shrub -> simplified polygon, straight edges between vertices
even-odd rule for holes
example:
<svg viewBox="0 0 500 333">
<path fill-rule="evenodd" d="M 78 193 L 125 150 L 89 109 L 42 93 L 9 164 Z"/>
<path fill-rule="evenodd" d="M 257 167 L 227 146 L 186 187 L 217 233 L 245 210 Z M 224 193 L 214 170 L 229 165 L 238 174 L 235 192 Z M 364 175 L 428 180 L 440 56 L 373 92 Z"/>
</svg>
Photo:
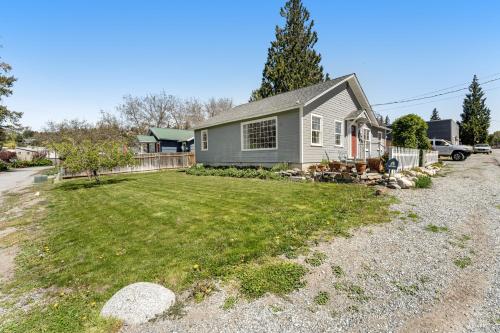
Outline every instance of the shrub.
<svg viewBox="0 0 500 333">
<path fill-rule="evenodd" d="M 0 160 L 6 163 L 8 163 L 12 160 L 16 159 L 17 156 L 15 152 L 7 151 L 0 151 Z"/>
<path fill-rule="evenodd" d="M 3 171 L 4 171 L 8 170 L 8 166 L 7 163 L 6 163 L 2 160 L 0 160 L 0 172 Z"/>
<path fill-rule="evenodd" d="M 48 159 L 40 159 L 36 160 L 30 161 L 25 161 L 17 160 L 9 164 L 13 168 L 23 168 L 41 166 L 50 166 L 52 165 L 52 161 Z"/>
<path fill-rule="evenodd" d="M 432 184 L 432 180 L 430 176 L 424 175 L 423 176 L 419 176 L 415 182 L 415 187 L 418 188 L 430 188 Z"/>
<path fill-rule="evenodd" d="M 410 114 L 401 117 L 395 120 L 392 125 L 393 145 L 409 148 L 422 149 L 430 149 L 431 147 L 430 142 L 427 136 L 428 124 L 419 116 L 414 114 Z"/>
<path fill-rule="evenodd" d="M 205 167 L 202 165 L 196 165 L 186 170 L 187 174 L 199 176 L 217 176 L 224 177 L 247 178 L 272 179 L 284 179 L 281 175 L 271 170 L 267 170 L 262 168 L 257 169 L 247 168 L 237 168 L 233 166 L 229 167 Z"/>
<path fill-rule="evenodd" d="M 305 284 L 302 279 L 307 270 L 302 266 L 294 263 L 282 262 L 278 262 L 276 263 L 269 263 L 255 267 L 249 267 L 239 274 L 239 277 L 241 281 L 241 289 L 242 293 L 249 297 L 254 298 L 259 297 L 269 292 L 279 295 L 282 295 L 291 292 L 304 286 Z"/>
<path fill-rule="evenodd" d="M 281 171 L 285 171 L 290 169 L 290 167 L 288 163 L 279 163 L 272 166 L 271 171 L 276 172 Z"/>
</svg>

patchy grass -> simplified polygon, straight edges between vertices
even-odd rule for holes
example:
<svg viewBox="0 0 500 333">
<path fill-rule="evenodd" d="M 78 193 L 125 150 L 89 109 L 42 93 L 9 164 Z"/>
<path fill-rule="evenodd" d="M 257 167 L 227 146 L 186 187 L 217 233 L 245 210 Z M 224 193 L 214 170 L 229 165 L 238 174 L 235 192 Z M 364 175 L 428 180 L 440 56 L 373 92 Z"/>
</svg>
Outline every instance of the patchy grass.
<svg viewBox="0 0 500 333">
<path fill-rule="evenodd" d="M 324 262 L 327 257 L 326 254 L 323 253 L 318 251 L 315 251 L 311 256 L 306 258 L 305 261 L 308 264 L 314 267 L 320 266 Z"/>
<path fill-rule="evenodd" d="M 426 224 L 425 230 L 426 230 L 430 232 L 438 233 L 443 232 L 447 232 L 449 228 L 441 226 L 437 226 L 433 224 L 428 224 L 427 226 Z"/>
<path fill-rule="evenodd" d="M 185 304 L 184 303 L 180 301 L 176 301 L 175 304 L 170 307 L 167 311 L 166 316 L 171 319 L 179 319 L 185 316 L 186 314 L 185 308 Z"/>
<path fill-rule="evenodd" d="M 364 289 L 360 286 L 347 282 L 336 282 L 333 287 L 337 290 L 342 291 L 346 293 L 348 298 L 351 299 L 355 300 L 360 302 L 367 301 L 369 298 L 365 293 Z"/>
<path fill-rule="evenodd" d="M 49 305 L 36 307 L 26 313 L 20 313 L 12 320 L 2 317 L 0 321 L 0 331 L 15 332 L 46 331 L 55 332 L 108 331 L 117 324 L 99 318 L 99 311 L 105 301 L 121 288 L 133 282 L 144 281 L 156 282 L 178 292 L 193 288 L 199 281 L 213 281 L 219 278 L 241 278 L 241 285 L 245 295 L 255 297 L 269 291 L 282 294 L 302 286 L 301 278 L 306 271 L 302 266 L 284 263 L 262 264 L 264 258 L 274 257 L 295 249 L 302 249 L 320 236 L 347 235 L 350 228 L 389 221 L 390 217 L 388 206 L 394 199 L 374 196 L 371 188 L 353 185 L 300 183 L 215 177 L 196 177 L 173 171 L 104 177 L 100 186 L 83 179 L 64 182 L 41 189 L 42 196 L 47 197 L 46 214 L 33 214 L 21 223 L 33 225 L 32 239 L 25 243 L 19 257 L 15 280 L 2 287 L 2 292 L 12 295 L 44 288 L 67 289 L 69 294 L 58 301 L 58 306 L 54 308 Z"/>
<path fill-rule="evenodd" d="M 222 304 L 222 309 L 225 310 L 229 310 L 235 307 L 236 303 L 238 302 L 238 298 L 235 296 L 228 296 L 225 300 L 223 306 Z"/>
<path fill-rule="evenodd" d="M 454 260 L 454 264 L 458 267 L 462 269 L 463 269 L 472 264 L 472 261 L 470 257 L 464 256 L 466 257 L 457 258 L 459 259 Z"/>
<path fill-rule="evenodd" d="M 412 219 L 413 221 L 417 221 L 419 217 L 417 213 L 413 212 L 410 212 L 407 214 L 408 218 Z"/>
<path fill-rule="evenodd" d="M 304 286 L 305 284 L 303 277 L 307 271 L 303 266 L 294 263 L 284 262 L 277 262 L 273 263 L 269 263 L 254 267 L 249 267 L 243 270 L 239 275 L 241 282 L 241 290 L 243 294 L 251 298 L 259 297 L 269 292 L 279 295 L 282 295 L 298 289 Z"/>
<path fill-rule="evenodd" d="M 329 292 L 321 291 L 314 297 L 314 302 L 318 305 L 326 305 L 328 302 L 330 298 L 330 297 L 328 293 Z"/>
<path fill-rule="evenodd" d="M 415 187 L 418 188 L 430 188 L 432 185 L 432 180 L 430 176 L 425 175 L 423 176 L 418 176 L 415 182 Z"/>
<path fill-rule="evenodd" d="M 419 287 L 417 284 L 413 284 L 407 285 L 400 283 L 396 281 L 392 281 L 393 285 L 401 292 L 406 295 L 415 296 L 419 289 Z"/>
<path fill-rule="evenodd" d="M 338 278 L 343 276 L 345 273 L 341 267 L 337 265 L 332 265 L 331 268 L 332 268 L 332 272 L 334 275 L 334 276 Z"/>
</svg>

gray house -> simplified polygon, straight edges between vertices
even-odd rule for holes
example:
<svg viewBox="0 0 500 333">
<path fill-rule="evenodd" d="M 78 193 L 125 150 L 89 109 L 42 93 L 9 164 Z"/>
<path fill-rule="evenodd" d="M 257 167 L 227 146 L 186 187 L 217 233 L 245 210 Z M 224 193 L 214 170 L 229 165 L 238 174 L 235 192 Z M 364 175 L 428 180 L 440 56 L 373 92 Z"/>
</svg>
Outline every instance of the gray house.
<svg viewBox="0 0 500 333">
<path fill-rule="evenodd" d="M 378 157 L 384 153 L 387 128 L 378 123 L 376 118 L 355 74 L 350 74 L 311 86 L 237 106 L 230 110 L 206 121 L 195 128 L 195 149 L 197 163 L 216 166 L 230 165 L 249 166 L 262 166 L 269 167 L 277 163 L 286 162 L 303 169 L 328 157 L 335 160 L 347 158 L 365 159 L 369 157 Z"/>
<path fill-rule="evenodd" d="M 427 122 L 428 126 L 428 137 L 431 139 L 444 139 L 449 141 L 453 144 L 457 145 L 460 143 L 459 136 L 459 126 L 454 120 L 450 119 L 444 119 L 442 120 L 433 120 Z"/>
</svg>

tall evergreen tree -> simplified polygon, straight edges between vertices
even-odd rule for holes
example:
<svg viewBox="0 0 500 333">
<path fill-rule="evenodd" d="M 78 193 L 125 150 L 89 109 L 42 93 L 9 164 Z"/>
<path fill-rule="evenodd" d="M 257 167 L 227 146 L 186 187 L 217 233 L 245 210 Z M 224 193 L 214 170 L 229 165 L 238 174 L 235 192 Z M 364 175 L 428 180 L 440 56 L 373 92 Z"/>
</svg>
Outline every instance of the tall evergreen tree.
<svg viewBox="0 0 500 333">
<path fill-rule="evenodd" d="M 388 115 L 386 115 L 384 123 L 385 126 L 389 126 L 391 123 Z"/>
<path fill-rule="evenodd" d="M 472 145 L 478 143 L 483 143 L 487 140 L 491 117 L 489 108 L 485 105 L 486 98 L 484 97 L 484 93 L 478 82 L 477 76 L 474 75 L 473 80 L 469 88 L 469 92 L 466 96 L 463 103 L 463 111 L 461 115 L 460 130 L 460 138 L 463 143 Z"/>
<path fill-rule="evenodd" d="M 431 115 L 430 120 L 441 120 L 441 118 L 439 114 L 439 113 L 436 108 L 434 108 Z"/>
<path fill-rule="evenodd" d="M 323 75 L 323 68 L 320 64 L 322 56 L 313 49 L 318 39 L 317 34 L 313 29 L 314 21 L 310 19 L 310 15 L 307 9 L 303 5 L 301 0 L 289 0 L 280 11 L 280 15 L 286 20 L 285 27 L 276 26 L 275 31 L 276 40 L 271 42 L 271 46 L 268 50 L 268 54 L 267 61 L 264 67 L 261 87 L 252 92 L 251 101 L 260 99 L 325 81 L 329 79 L 329 74 Z"/>
<path fill-rule="evenodd" d="M 0 149 L 5 138 L 5 129 L 13 127 L 11 126 L 19 125 L 18 122 L 19 119 L 22 115 L 22 113 L 9 110 L 6 106 L 1 104 L 4 97 L 9 97 L 12 93 L 12 88 L 16 78 L 12 76 L 8 75 L 11 70 L 12 69 L 10 65 L 0 60 Z"/>
</svg>

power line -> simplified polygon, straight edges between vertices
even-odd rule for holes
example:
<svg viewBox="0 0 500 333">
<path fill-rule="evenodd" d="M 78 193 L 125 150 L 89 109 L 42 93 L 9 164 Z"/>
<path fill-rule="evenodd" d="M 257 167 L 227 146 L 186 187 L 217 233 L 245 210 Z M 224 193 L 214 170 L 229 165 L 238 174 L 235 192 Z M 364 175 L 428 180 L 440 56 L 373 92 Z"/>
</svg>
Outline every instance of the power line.
<svg viewBox="0 0 500 333">
<path fill-rule="evenodd" d="M 382 112 L 387 111 L 400 109 L 409 108 L 421 105 L 429 104 L 447 100 L 453 99 L 457 97 L 463 97 L 463 94 L 458 94 L 453 96 L 436 100 L 420 103 L 390 108 L 382 109 L 378 110 L 380 109 L 373 110 L 377 112 Z M 487 89 L 484 89 L 485 92 L 495 90 L 500 88 L 500 86 L 491 88 Z"/>
<path fill-rule="evenodd" d="M 454 93 L 468 89 L 468 87 L 458 89 L 442 93 L 436 94 L 430 96 L 415 98 L 404 99 L 402 100 L 383 103 L 374 104 L 371 106 L 377 106 L 388 105 L 406 103 L 420 100 L 432 98 Z M 500 77 L 480 83 L 482 85 L 499 80 L 500 80 Z"/>
</svg>

